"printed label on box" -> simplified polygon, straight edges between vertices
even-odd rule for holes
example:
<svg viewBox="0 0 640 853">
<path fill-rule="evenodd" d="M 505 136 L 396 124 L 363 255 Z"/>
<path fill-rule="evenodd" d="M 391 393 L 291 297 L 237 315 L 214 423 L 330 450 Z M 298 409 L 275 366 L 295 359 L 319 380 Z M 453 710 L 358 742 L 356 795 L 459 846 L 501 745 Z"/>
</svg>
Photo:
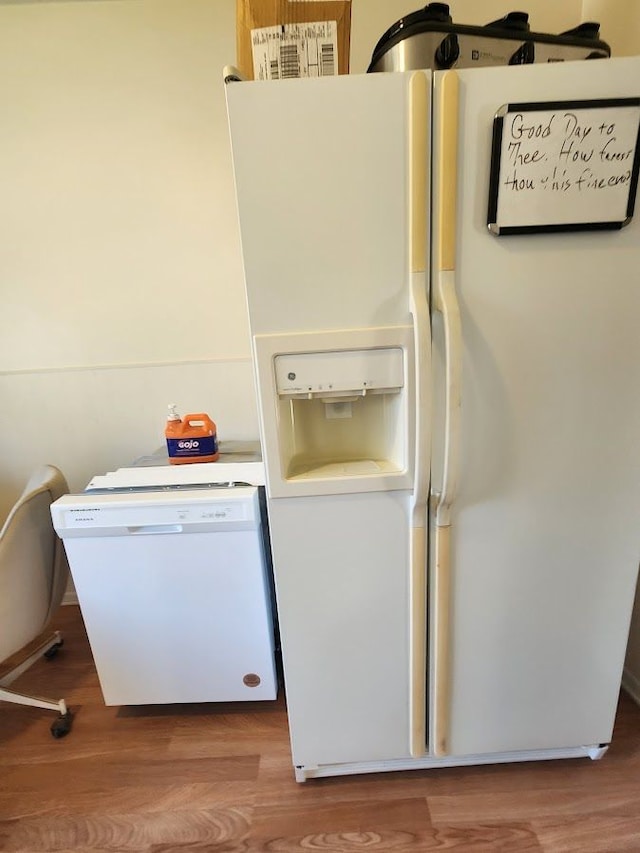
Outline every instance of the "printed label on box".
<svg viewBox="0 0 640 853">
<path fill-rule="evenodd" d="M 338 45 L 337 40 L 337 21 L 323 21 L 321 22 L 293 23 L 251 30 L 254 79 L 261 80 L 329 76 L 337 74 Z"/>
</svg>

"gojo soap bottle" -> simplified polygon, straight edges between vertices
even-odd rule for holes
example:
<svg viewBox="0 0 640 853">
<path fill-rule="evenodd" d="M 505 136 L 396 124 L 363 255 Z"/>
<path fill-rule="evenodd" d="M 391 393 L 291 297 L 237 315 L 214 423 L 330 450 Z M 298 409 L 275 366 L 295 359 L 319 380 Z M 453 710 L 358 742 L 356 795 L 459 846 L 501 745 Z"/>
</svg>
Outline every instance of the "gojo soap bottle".
<svg viewBox="0 0 640 853">
<path fill-rule="evenodd" d="M 216 425 L 206 413 L 189 413 L 182 418 L 176 413 L 176 404 L 170 404 L 165 433 L 169 460 L 170 464 L 180 464 L 196 462 L 215 462 L 219 457 Z"/>
</svg>

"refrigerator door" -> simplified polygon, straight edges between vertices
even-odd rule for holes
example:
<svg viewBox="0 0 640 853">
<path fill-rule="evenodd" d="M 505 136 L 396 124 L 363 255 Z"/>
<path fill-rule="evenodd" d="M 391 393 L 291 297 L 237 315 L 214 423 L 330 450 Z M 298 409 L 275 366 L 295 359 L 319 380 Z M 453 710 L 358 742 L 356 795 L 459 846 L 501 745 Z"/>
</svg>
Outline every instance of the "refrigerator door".
<svg viewBox="0 0 640 853">
<path fill-rule="evenodd" d="M 638 96 L 640 58 L 459 72 L 457 208 L 454 275 L 462 332 L 461 418 L 458 485 L 451 511 L 449 579 L 448 676 L 436 691 L 435 636 L 431 636 L 431 707 L 446 699 L 446 754 L 465 755 L 606 743 L 611 739 L 640 552 L 640 393 L 640 280 L 640 215 L 620 230 L 496 237 L 486 229 L 493 118 L 502 104 Z M 437 399 L 443 398 L 444 348 L 439 314 L 434 315 L 434 377 Z M 444 423 L 435 421 L 433 491 L 441 489 Z M 434 116 L 440 112 L 443 76 L 435 75 Z M 434 238 L 439 239 L 439 221 L 434 222 Z M 434 151 L 436 165 L 444 152 Z"/>
<path fill-rule="evenodd" d="M 409 574 L 410 495 L 401 491 L 327 496 L 282 498 L 270 501 L 269 517 L 288 714 L 294 765 L 314 765 L 409 757 L 411 747 L 411 709 L 410 638 L 407 621 L 410 599 Z"/>
<path fill-rule="evenodd" d="M 430 335 L 427 288 L 430 73 L 359 75 L 294 81 L 229 83 L 227 97 L 260 416 L 261 437 L 266 466 L 271 540 L 294 763 L 309 765 L 408 757 L 425 752 L 426 634 L 426 524 L 429 470 Z"/>
<path fill-rule="evenodd" d="M 423 375 L 414 369 L 413 351 L 429 351 L 429 321 L 426 297 L 426 209 L 427 170 L 414 182 L 414 151 L 419 146 L 422 165 L 428 161 L 428 74 L 375 75 L 271 82 L 230 83 L 226 89 L 259 409 L 262 446 L 266 463 L 268 492 L 271 498 L 412 489 L 416 477 L 416 396 L 424 396 Z M 410 188 L 420 184 L 421 217 L 415 215 Z M 427 482 L 426 452 L 420 454 L 421 478 Z M 421 120 L 422 140 L 413 124 Z"/>
<path fill-rule="evenodd" d="M 404 325 L 409 320 L 409 298 L 407 286 L 407 223 L 406 172 L 409 74 L 360 75 L 313 79 L 230 83 L 226 90 L 249 314 L 252 336 Z"/>
</svg>

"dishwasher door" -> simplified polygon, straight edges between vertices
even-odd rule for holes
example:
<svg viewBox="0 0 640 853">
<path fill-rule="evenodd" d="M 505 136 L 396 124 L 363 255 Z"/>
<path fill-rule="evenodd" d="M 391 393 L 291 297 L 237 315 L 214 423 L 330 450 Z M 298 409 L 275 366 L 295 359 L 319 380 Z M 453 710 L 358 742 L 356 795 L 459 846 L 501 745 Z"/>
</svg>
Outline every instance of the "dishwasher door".
<svg viewBox="0 0 640 853">
<path fill-rule="evenodd" d="M 276 699 L 277 692 L 270 580 L 261 522 L 257 488 L 240 487 L 166 492 L 67 495 L 52 506 L 53 523 L 64 544 L 106 705 L 211 702 Z"/>
</svg>

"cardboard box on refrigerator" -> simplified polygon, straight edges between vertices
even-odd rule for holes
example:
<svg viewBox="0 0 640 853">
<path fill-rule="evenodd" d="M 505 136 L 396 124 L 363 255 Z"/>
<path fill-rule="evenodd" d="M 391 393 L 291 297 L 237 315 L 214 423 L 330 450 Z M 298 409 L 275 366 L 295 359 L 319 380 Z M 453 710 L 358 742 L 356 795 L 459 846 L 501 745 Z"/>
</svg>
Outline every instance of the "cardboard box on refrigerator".
<svg viewBox="0 0 640 853">
<path fill-rule="evenodd" d="M 237 0 L 237 64 L 242 74 L 250 79 L 275 79 L 342 74 L 349 73 L 351 0 Z"/>
</svg>

